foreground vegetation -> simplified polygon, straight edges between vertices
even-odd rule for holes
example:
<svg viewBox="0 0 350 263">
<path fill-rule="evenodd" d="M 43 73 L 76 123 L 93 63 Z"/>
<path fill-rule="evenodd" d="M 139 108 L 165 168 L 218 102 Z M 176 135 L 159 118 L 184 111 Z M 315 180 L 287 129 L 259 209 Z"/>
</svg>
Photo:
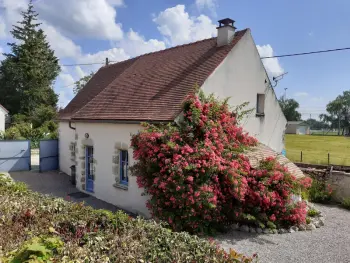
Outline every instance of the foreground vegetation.
<svg viewBox="0 0 350 263">
<path fill-rule="evenodd" d="M 23 183 L 16 183 L 0 174 L 0 262 L 64 262 L 72 262 L 77 263 L 84 262 L 235 262 L 252 262 L 252 259 L 239 255 L 233 251 L 227 253 L 217 247 L 214 243 L 186 233 L 174 233 L 162 224 L 141 219 L 134 219 L 121 212 L 113 213 L 103 210 L 95 210 L 82 204 L 72 203 L 63 200 L 42 195 L 28 190 Z"/>
<path fill-rule="evenodd" d="M 287 157 L 291 160 L 295 162 L 300 162 L 301 150 L 303 153 L 303 162 L 313 164 L 328 164 L 328 153 L 330 153 L 330 163 L 337 165 L 350 165 L 350 138 L 341 136 L 319 136 L 297 135 L 287 134 L 285 138 L 286 145 Z"/>
</svg>

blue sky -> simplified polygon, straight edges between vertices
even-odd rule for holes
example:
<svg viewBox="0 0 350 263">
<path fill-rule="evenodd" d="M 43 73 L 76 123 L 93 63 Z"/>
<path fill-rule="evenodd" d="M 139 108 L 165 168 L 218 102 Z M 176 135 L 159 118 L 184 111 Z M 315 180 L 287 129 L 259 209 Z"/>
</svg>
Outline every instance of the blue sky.
<svg viewBox="0 0 350 263">
<path fill-rule="evenodd" d="M 102 62 L 106 56 L 115 62 L 142 54 L 193 41 L 214 36 L 216 32 L 215 26 L 218 19 L 229 17 L 235 20 L 237 29 L 251 28 L 254 39 L 262 56 L 275 55 L 345 47 L 350 47 L 350 18 L 349 14 L 350 2 L 345 0 L 331 1 L 275 1 L 189 0 L 183 1 L 171 0 L 35 0 L 35 6 L 51 45 L 60 59 L 62 65 L 79 63 Z M 267 70 L 273 75 L 278 75 L 283 72 L 289 72 L 275 89 L 279 97 L 287 88 L 287 97 L 297 99 L 301 106 L 300 110 L 305 118 L 311 114 L 314 118 L 324 111 L 326 104 L 344 90 L 349 90 L 350 76 L 350 51 L 344 51 L 324 54 L 276 59 L 265 61 Z M 9 31 L 11 25 L 20 18 L 19 13 L 27 5 L 27 0 L 0 0 L 0 50 L 7 51 L 6 43 L 12 40 Z M 73 95 L 73 83 L 83 75 L 96 70 L 100 66 L 81 66 L 79 67 L 62 67 L 63 71 L 57 79 L 55 89 L 60 96 L 60 106 L 66 105 Z"/>
</svg>

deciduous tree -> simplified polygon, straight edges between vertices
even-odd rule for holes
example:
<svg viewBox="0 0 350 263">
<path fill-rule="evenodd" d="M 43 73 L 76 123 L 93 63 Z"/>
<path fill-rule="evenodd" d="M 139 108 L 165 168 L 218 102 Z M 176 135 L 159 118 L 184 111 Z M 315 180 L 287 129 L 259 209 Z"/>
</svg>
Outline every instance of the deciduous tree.
<svg viewBox="0 0 350 263">
<path fill-rule="evenodd" d="M 90 74 L 83 77 L 79 80 L 75 82 L 75 86 L 73 90 L 74 94 L 75 94 L 79 93 L 82 89 L 92 77 L 94 74 L 94 72 L 91 72 Z"/>
<path fill-rule="evenodd" d="M 289 121 L 297 121 L 301 120 L 301 114 L 296 110 L 299 108 L 299 104 L 296 100 L 292 99 L 286 99 L 283 97 L 282 96 L 279 100 L 279 103 L 284 114 L 288 122 Z"/>
</svg>

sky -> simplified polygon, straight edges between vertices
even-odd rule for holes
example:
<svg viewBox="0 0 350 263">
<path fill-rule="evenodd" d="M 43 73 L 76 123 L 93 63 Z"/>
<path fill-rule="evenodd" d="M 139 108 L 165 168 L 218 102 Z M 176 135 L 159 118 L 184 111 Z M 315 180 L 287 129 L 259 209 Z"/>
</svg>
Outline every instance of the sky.
<svg viewBox="0 0 350 263">
<path fill-rule="evenodd" d="M 259 52 L 261 56 L 279 55 L 327 49 L 350 47 L 350 1 L 346 0 L 325 1 L 321 0 L 296 1 L 254 0 L 99 0 L 33 0 L 35 9 L 39 14 L 39 19 L 50 43 L 60 61 L 62 70 L 54 85 L 56 93 L 59 94 L 59 106 L 64 107 L 73 97 L 74 82 L 102 66 L 106 57 L 115 62 L 158 50 L 215 36 L 218 19 L 229 17 L 236 21 L 235 26 L 239 29 L 250 28 Z M 286 98 L 295 98 L 300 104 L 300 111 L 304 118 L 312 117 L 317 119 L 319 114 L 324 112 L 327 103 L 345 90 L 350 90 L 350 51 L 341 51 L 314 55 L 262 60 L 271 77 L 288 72 L 275 88 L 278 97 L 286 94 Z M 21 19 L 20 11 L 26 9 L 28 0 L 0 0 L 0 52 L 9 52 L 7 43 L 12 41 L 10 32 L 11 26 Z M 69 64 L 102 63 L 98 65 L 69 66 Z"/>
</svg>

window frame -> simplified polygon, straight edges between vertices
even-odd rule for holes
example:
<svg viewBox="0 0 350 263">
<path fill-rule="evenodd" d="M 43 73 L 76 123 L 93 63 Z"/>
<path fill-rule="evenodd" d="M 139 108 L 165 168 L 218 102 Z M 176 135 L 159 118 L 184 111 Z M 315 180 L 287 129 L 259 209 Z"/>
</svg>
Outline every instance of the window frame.
<svg viewBox="0 0 350 263">
<path fill-rule="evenodd" d="M 119 150 L 119 156 L 120 154 L 119 161 L 120 168 L 119 175 L 119 183 L 123 185 L 128 185 L 128 167 L 129 161 L 128 150 Z M 123 151 L 126 155 L 126 160 L 123 160 Z M 124 177 L 124 172 L 125 171 L 125 175 Z M 124 170 L 124 166 L 125 166 L 125 170 Z"/>
<path fill-rule="evenodd" d="M 257 93 L 256 99 L 257 97 L 256 106 L 256 115 L 257 117 L 261 117 L 265 116 L 265 94 L 263 93 Z"/>
</svg>

